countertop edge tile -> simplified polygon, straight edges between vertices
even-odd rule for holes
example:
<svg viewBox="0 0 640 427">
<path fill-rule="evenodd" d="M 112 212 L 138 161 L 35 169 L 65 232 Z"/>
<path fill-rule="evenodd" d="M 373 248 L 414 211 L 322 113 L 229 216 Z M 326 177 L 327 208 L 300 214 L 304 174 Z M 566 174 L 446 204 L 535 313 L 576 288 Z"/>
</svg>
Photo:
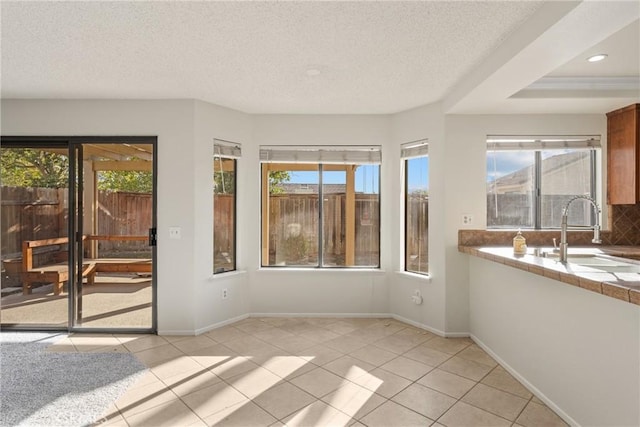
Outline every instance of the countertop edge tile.
<svg viewBox="0 0 640 427">
<path fill-rule="evenodd" d="M 638 305 L 640 305 L 640 290 L 636 289 L 629 289 L 629 302 Z"/>
<path fill-rule="evenodd" d="M 602 294 L 602 282 L 598 282 L 587 278 L 581 277 L 579 279 L 579 287 L 598 293 Z"/>
<path fill-rule="evenodd" d="M 629 294 L 629 289 L 625 287 L 611 283 L 603 282 L 602 285 L 602 294 L 618 299 L 628 302 L 630 301 Z"/>
</svg>

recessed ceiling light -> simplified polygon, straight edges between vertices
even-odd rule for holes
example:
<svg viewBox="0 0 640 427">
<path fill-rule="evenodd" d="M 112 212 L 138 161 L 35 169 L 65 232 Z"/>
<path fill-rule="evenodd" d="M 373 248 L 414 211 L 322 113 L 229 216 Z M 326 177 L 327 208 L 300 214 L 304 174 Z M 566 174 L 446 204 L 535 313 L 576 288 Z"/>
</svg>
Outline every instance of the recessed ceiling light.
<svg viewBox="0 0 640 427">
<path fill-rule="evenodd" d="M 587 61 L 592 62 L 596 62 L 604 60 L 609 55 L 605 54 L 597 54 L 588 58 Z"/>
<path fill-rule="evenodd" d="M 306 70 L 306 74 L 309 76 L 317 76 L 321 74 L 321 72 L 319 69 L 315 68 L 310 68 Z"/>
</svg>

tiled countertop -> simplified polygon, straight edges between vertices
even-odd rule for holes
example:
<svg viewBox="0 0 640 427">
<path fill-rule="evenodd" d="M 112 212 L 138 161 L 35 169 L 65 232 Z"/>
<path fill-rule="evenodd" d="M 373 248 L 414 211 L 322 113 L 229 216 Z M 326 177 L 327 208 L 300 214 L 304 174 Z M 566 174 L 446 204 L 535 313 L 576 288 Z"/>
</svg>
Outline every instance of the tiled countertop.
<svg viewBox="0 0 640 427">
<path fill-rule="evenodd" d="M 611 273 L 585 266 L 569 263 L 559 263 L 557 259 L 534 256 L 532 247 L 525 256 L 514 256 L 512 247 L 471 246 L 459 245 L 460 252 L 486 259 L 556 280 L 591 291 L 634 304 L 640 305 L 640 273 Z M 623 262 L 640 264 L 640 247 L 634 246 L 596 246 L 592 247 L 569 247 L 569 254 L 590 254 L 614 256 L 624 258 Z M 550 252 L 553 248 L 540 248 L 544 251 Z"/>
</svg>

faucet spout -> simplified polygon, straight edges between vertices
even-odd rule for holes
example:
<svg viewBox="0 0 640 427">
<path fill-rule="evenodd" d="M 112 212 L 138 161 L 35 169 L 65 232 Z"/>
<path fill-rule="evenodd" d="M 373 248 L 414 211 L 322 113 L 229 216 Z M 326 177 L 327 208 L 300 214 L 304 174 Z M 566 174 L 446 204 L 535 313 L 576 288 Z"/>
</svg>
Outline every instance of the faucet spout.
<svg viewBox="0 0 640 427">
<path fill-rule="evenodd" d="M 561 223 L 561 239 L 559 247 L 560 253 L 559 257 L 561 262 L 565 263 L 567 260 L 568 245 L 567 236 L 567 230 L 570 228 L 582 228 L 593 229 L 594 234 L 593 236 L 592 243 L 597 244 L 601 244 L 600 233 L 599 215 L 601 211 L 600 207 L 594 199 L 585 195 L 577 195 L 570 199 L 563 208 Z M 595 224 L 592 226 L 577 226 L 568 224 L 568 210 L 570 206 L 575 200 L 586 200 L 590 202 L 594 210 L 595 216 Z"/>
</svg>

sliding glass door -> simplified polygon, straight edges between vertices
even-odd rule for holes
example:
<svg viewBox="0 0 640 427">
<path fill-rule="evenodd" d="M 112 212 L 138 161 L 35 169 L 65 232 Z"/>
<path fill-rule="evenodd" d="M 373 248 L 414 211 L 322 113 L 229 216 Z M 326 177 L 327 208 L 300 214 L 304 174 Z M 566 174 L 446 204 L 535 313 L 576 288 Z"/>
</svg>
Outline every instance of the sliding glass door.
<svg viewBox="0 0 640 427">
<path fill-rule="evenodd" d="M 68 324 L 68 259 L 66 255 L 68 244 L 68 196 L 69 156 L 66 142 L 18 141 L 11 142 L 3 140 L 0 152 L 1 185 L 0 190 L 1 245 L 2 273 L 0 282 L 1 296 L 0 302 L 1 308 L 0 317 L 3 327 L 9 325 L 21 325 L 26 328 L 66 328 Z"/>
<path fill-rule="evenodd" d="M 155 167 L 156 137 L 81 138 L 75 137 L 64 140 L 57 138 L 41 141 L 3 138 L 2 153 L 2 326 L 14 328 L 152 332 L 156 330 L 155 297 L 155 226 L 156 222 Z"/>
<path fill-rule="evenodd" d="M 116 330 L 125 329 L 148 330 L 154 328 L 153 313 L 154 288 L 153 265 L 155 245 L 154 144 L 141 140 L 124 142 L 95 141 L 72 144 L 72 158 L 74 166 L 72 177 L 74 214 L 72 224 L 76 238 L 73 254 L 74 264 L 74 276 L 72 294 L 75 302 L 72 316 L 74 329 L 105 329 Z"/>
</svg>

